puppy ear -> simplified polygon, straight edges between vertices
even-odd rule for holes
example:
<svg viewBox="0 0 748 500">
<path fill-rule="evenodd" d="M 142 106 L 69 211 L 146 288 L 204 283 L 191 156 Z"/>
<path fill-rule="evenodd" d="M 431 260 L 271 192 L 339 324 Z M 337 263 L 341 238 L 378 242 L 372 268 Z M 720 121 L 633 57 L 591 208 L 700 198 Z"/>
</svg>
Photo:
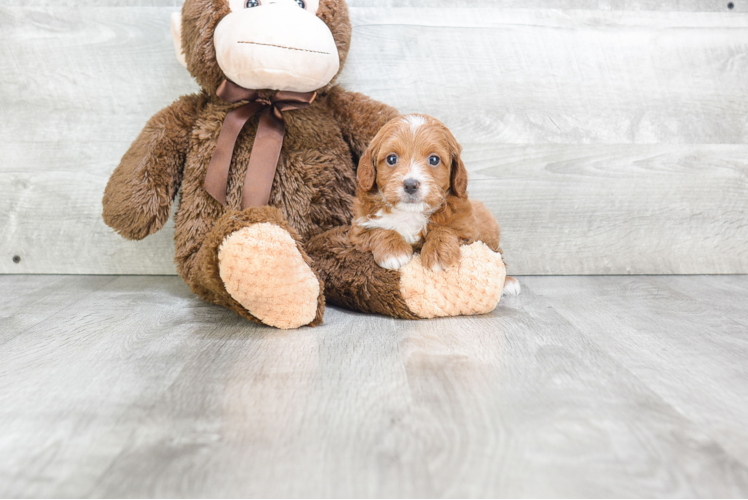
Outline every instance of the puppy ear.
<svg viewBox="0 0 748 500">
<path fill-rule="evenodd" d="M 371 191 L 376 186 L 377 168 L 377 163 L 379 152 L 379 138 L 376 137 L 362 156 L 359 163 L 357 171 L 357 180 L 360 189 L 365 192 Z"/>
<path fill-rule="evenodd" d="M 463 199 L 467 197 L 468 174 L 461 157 L 462 148 L 455 138 L 450 133 L 449 144 L 451 152 L 452 162 L 450 177 L 450 186 L 453 195 Z"/>
</svg>

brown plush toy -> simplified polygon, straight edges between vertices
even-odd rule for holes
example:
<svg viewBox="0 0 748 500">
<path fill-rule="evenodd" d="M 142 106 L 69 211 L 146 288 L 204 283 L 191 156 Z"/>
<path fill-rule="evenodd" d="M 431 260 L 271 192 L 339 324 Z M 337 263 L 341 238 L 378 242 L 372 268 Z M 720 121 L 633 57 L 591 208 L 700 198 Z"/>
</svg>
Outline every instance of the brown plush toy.
<svg viewBox="0 0 748 500">
<path fill-rule="evenodd" d="M 356 187 L 356 163 L 381 126 L 397 115 L 397 110 L 333 85 L 349 51 L 351 28 L 345 0 L 186 0 L 181 14 L 171 19 L 178 54 L 202 89 L 200 94 L 185 96 L 153 116 L 112 175 L 103 198 L 105 222 L 128 239 L 141 239 L 161 229 L 170 215 L 173 199 L 182 194 L 175 218 L 176 261 L 179 274 L 202 299 L 228 308 L 250 320 L 282 329 L 321 324 L 326 300 L 352 309 L 410 319 L 489 312 L 498 304 L 506 274 L 501 257 L 479 242 L 463 248 L 460 264 L 447 272 L 437 273 L 423 269 L 417 257 L 399 272 L 380 268 L 369 253 L 355 251 L 347 235 Z"/>
</svg>

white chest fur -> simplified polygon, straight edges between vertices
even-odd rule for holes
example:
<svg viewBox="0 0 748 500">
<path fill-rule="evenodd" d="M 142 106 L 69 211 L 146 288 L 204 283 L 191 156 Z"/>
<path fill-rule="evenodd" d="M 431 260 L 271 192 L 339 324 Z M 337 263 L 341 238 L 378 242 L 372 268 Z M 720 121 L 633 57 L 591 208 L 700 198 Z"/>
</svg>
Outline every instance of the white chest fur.
<svg viewBox="0 0 748 500">
<path fill-rule="evenodd" d="M 421 240 L 421 234 L 426 228 L 429 218 L 428 214 L 421 211 L 415 211 L 395 208 L 389 213 L 385 213 L 381 210 L 371 217 L 366 219 L 360 219 L 356 221 L 359 226 L 369 229 L 373 229 L 377 228 L 396 231 L 401 235 L 406 242 L 412 245 Z"/>
</svg>

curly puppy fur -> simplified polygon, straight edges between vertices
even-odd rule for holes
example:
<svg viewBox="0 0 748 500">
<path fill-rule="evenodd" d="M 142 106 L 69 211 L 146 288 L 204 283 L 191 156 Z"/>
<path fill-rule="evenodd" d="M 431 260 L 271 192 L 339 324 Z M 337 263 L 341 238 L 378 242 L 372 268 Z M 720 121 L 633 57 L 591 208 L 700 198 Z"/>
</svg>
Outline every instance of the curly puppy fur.
<svg viewBox="0 0 748 500">
<path fill-rule="evenodd" d="M 460 260 L 460 247 L 480 240 L 495 252 L 500 252 L 500 228 L 495 219 L 482 203 L 467 199 L 468 174 L 461 157 L 461 147 L 454 136 L 442 122 L 427 115 L 408 115 L 391 120 L 380 130 L 361 159 L 358 171 L 358 195 L 354 205 L 354 221 L 350 234 L 351 240 L 358 249 L 372 253 L 377 263 L 389 269 L 398 269 L 409 262 L 415 251 L 420 250 L 422 265 L 436 272 L 455 266 Z"/>
</svg>

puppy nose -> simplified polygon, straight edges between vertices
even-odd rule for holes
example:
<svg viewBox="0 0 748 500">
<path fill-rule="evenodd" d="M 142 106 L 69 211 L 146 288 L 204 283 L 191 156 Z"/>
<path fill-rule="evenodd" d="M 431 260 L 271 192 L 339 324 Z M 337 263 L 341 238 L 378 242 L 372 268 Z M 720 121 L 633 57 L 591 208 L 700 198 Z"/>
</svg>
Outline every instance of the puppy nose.
<svg viewBox="0 0 748 500">
<path fill-rule="evenodd" d="M 419 187 L 420 187 L 420 183 L 418 180 L 412 179 L 408 179 L 404 181 L 404 187 L 405 191 L 409 194 L 413 194 L 418 191 Z"/>
</svg>

